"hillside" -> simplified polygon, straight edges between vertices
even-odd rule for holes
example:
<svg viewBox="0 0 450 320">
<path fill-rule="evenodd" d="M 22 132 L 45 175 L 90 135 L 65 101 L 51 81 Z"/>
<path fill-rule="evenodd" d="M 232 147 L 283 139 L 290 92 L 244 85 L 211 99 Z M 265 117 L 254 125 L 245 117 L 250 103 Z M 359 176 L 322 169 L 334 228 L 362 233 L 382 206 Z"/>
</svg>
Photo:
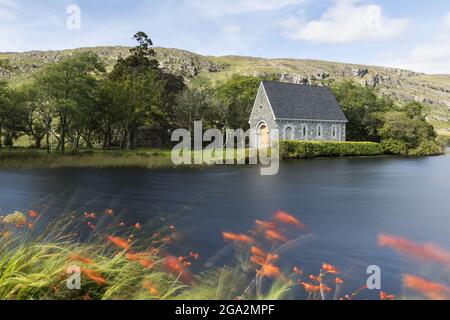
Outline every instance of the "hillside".
<svg viewBox="0 0 450 320">
<path fill-rule="evenodd" d="M 385 94 L 397 101 L 420 101 L 429 106 L 429 119 L 441 133 L 450 134 L 450 75 L 428 75 L 405 70 L 389 68 L 310 60 L 290 59 L 269 59 L 234 56 L 215 57 L 203 56 L 193 53 L 177 49 L 156 48 L 157 58 L 163 68 L 181 75 L 188 81 L 200 76 L 215 81 L 225 80 L 235 74 L 248 75 L 275 75 L 280 81 L 309 84 L 320 83 L 326 81 L 340 81 L 346 79 L 351 79 L 365 85 L 375 87 L 381 94 Z M 82 48 L 73 50 L 17 53 L 0 53 L 0 80 L 7 80 L 14 84 L 18 84 L 28 79 L 35 73 L 47 65 L 61 60 L 78 51 L 92 50 L 99 54 L 110 70 L 118 58 L 127 56 L 129 48 L 125 47 L 96 47 L 94 48 Z"/>
</svg>

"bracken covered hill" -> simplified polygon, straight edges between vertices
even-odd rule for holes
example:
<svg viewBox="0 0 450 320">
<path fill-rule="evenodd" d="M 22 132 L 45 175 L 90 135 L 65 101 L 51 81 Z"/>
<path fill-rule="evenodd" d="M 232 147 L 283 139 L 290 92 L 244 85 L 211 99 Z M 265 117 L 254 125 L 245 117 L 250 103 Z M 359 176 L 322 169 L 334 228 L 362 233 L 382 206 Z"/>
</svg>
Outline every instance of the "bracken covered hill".
<svg viewBox="0 0 450 320">
<path fill-rule="evenodd" d="M 376 88 L 379 93 L 387 95 L 399 102 L 410 101 L 417 101 L 422 102 L 429 106 L 428 113 L 429 120 L 434 123 L 437 128 L 444 132 L 450 127 L 450 75 L 430 75 L 399 69 L 311 60 L 291 59 L 267 59 L 250 57 L 232 56 L 216 57 L 204 56 L 178 49 L 156 48 L 157 58 L 163 68 L 183 76 L 188 82 L 197 77 L 204 77 L 214 82 L 228 79 L 235 74 L 259 76 L 274 76 L 281 81 L 306 84 L 326 83 L 348 79 Z M 126 57 L 129 53 L 129 47 L 116 47 L 100 47 L 58 51 L 36 51 L 21 53 L 0 53 L 0 80 L 7 80 L 14 84 L 18 84 L 27 80 L 35 73 L 47 65 L 57 62 L 80 51 L 90 50 L 96 52 L 105 62 L 109 70 L 119 57 Z"/>
</svg>

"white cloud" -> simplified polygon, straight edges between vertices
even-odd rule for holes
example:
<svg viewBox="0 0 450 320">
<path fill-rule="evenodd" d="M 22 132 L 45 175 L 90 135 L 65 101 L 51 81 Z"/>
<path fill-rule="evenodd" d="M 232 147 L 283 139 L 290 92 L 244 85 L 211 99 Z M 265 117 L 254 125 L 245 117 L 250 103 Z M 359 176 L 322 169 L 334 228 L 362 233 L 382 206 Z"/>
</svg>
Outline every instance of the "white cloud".
<svg viewBox="0 0 450 320">
<path fill-rule="evenodd" d="M 284 29 L 283 35 L 290 39 L 308 41 L 315 43 L 345 44 L 362 41 L 369 41 L 389 39 L 397 37 L 405 31 L 408 25 L 408 19 L 397 19 L 386 17 L 383 12 L 381 6 L 367 3 L 360 0 L 333 0 L 333 5 L 317 20 L 312 20 L 308 21 L 298 16 L 289 18 L 282 23 Z"/>
<path fill-rule="evenodd" d="M 278 10 L 286 7 L 300 4 L 305 2 L 307 0 L 225 0 L 187 0 L 188 4 L 195 8 L 200 12 L 206 15 L 213 16 L 235 15 L 247 13 Z"/>
<path fill-rule="evenodd" d="M 427 41 L 418 45 L 405 57 L 398 59 L 393 59 L 389 61 L 381 61 L 383 63 L 401 68 L 422 72 L 441 74 L 443 73 L 450 74 L 450 11 L 442 20 L 441 25 L 432 37 Z"/>
</svg>

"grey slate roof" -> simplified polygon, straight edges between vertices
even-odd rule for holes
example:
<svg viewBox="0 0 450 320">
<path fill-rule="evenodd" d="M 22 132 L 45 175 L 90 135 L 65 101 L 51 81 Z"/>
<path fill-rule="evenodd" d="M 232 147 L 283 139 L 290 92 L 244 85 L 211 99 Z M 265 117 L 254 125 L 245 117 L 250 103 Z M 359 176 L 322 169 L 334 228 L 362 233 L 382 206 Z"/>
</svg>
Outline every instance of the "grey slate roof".
<svg viewBox="0 0 450 320">
<path fill-rule="evenodd" d="M 326 87 L 294 84 L 269 81 L 262 81 L 263 85 L 271 105 L 276 118 L 281 119 L 310 120 L 345 121 L 348 121 L 340 106 L 336 98 L 330 89 Z"/>
</svg>

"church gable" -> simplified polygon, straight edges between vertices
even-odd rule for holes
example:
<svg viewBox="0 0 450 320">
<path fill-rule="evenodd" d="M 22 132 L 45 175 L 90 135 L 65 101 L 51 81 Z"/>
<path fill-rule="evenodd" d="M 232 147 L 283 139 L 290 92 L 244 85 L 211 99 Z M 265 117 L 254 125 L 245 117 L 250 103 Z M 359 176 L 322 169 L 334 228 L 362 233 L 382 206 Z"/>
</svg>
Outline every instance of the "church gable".
<svg viewBox="0 0 450 320">
<path fill-rule="evenodd" d="M 268 126 L 272 128 L 276 128 L 276 124 L 275 117 L 268 98 L 265 92 L 263 85 L 261 84 L 258 91 L 252 111 L 249 123 L 250 123 L 251 127 L 255 126 L 262 121 L 266 122 Z"/>
</svg>

